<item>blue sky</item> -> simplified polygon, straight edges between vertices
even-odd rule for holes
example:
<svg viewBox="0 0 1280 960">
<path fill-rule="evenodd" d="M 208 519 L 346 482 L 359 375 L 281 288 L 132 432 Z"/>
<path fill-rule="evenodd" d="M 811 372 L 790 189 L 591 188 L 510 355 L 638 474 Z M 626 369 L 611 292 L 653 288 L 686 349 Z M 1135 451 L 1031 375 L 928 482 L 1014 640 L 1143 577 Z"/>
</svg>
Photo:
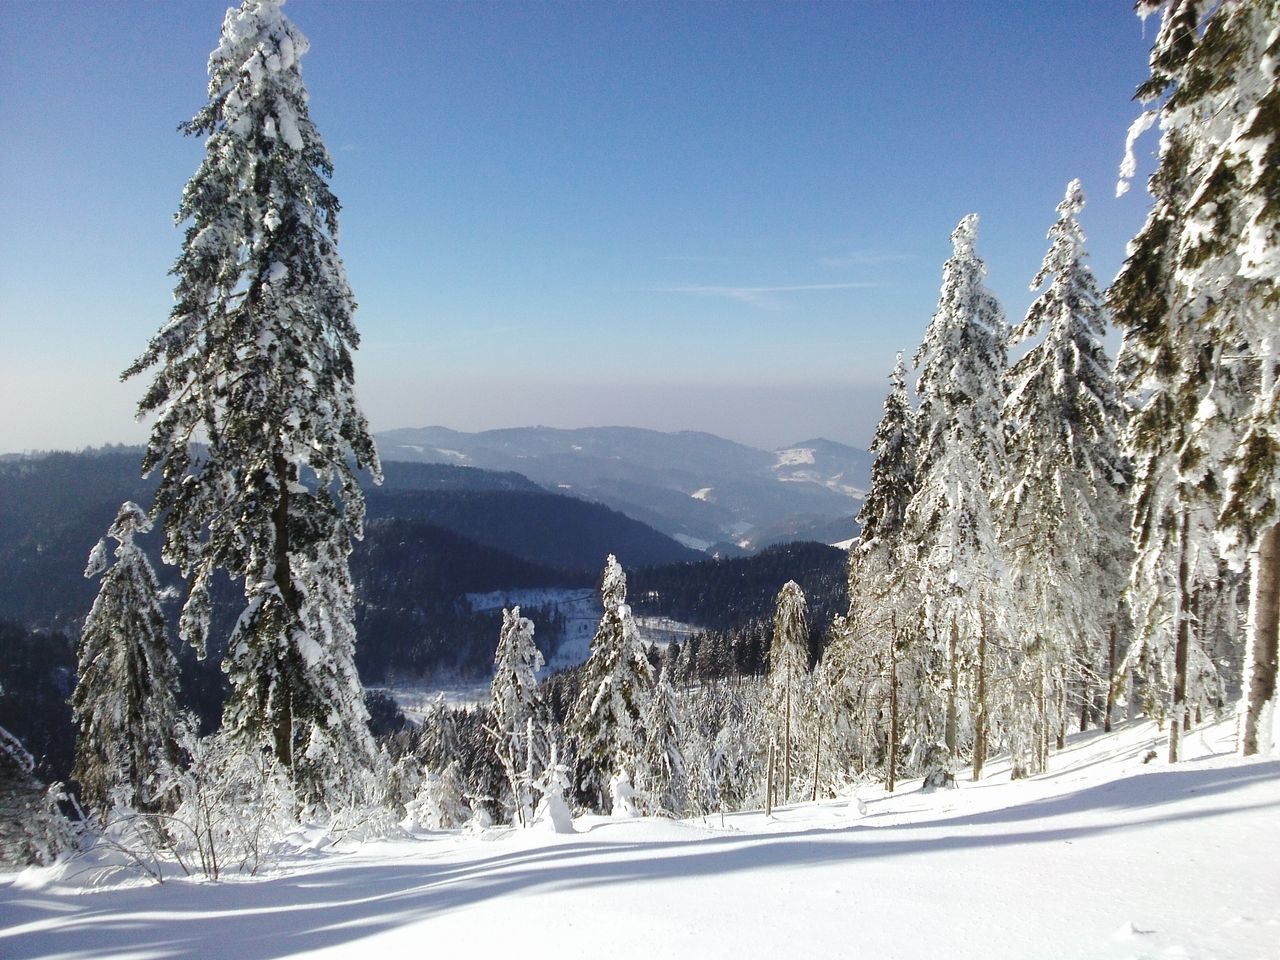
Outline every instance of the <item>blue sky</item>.
<svg viewBox="0 0 1280 960">
<path fill-rule="evenodd" d="M 865 446 L 875 423 L 896 349 L 914 350 L 933 311 L 951 229 L 969 211 L 982 215 L 978 249 L 1010 318 L 1020 318 L 1066 181 L 1079 176 L 1091 200 L 1082 217 L 1101 282 L 1114 276 L 1148 206 L 1143 189 L 1115 200 L 1114 182 L 1155 22 L 1143 26 L 1123 2 L 572 3 L 349 2 L 291 0 L 284 9 L 313 43 L 302 64 L 316 122 L 337 163 L 333 186 L 343 205 L 341 248 L 358 302 L 357 388 L 374 430 L 439 423 L 464 430 L 532 424 L 703 429 L 766 448 L 818 435 Z M 175 132 L 206 100 L 205 60 L 217 40 L 225 2 L 7 2 L 0 34 L 0 452 L 141 441 L 132 411 L 146 384 L 117 378 L 166 318 L 181 235 L 171 217 L 203 146 Z"/>
</svg>

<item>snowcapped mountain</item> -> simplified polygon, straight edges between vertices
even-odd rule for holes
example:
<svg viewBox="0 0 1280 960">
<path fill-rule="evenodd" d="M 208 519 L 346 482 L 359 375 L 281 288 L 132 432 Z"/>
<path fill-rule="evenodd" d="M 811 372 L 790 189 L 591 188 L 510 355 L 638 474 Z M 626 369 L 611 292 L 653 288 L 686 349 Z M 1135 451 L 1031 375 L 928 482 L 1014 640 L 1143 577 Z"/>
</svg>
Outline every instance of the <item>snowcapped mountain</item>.
<svg viewBox="0 0 1280 960">
<path fill-rule="evenodd" d="M 867 452 L 824 439 L 807 440 L 776 451 L 761 450 L 706 433 L 687 431 L 672 433 L 622 427 L 567 429 L 532 427 L 465 433 L 440 427 L 388 431 L 375 437 L 383 460 L 446 463 L 517 472 L 554 491 L 595 500 L 650 525 L 696 549 L 722 554 L 752 551 L 788 539 L 845 540 L 855 533 L 852 519 L 859 508 L 869 477 L 871 458 Z"/>
</svg>

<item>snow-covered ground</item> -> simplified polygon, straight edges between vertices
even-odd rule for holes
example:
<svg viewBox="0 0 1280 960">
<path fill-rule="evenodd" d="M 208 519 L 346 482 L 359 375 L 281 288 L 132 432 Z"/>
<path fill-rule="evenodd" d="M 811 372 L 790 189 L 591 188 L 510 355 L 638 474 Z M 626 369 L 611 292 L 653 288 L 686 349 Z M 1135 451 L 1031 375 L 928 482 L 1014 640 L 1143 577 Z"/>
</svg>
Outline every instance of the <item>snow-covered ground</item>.
<svg viewBox="0 0 1280 960">
<path fill-rule="evenodd" d="M 1232 726 L 1220 723 L 1187 737 L 1188 760 L 1175 766 L 1143 759 L 1164 742 L 1149 723 L 1131 723 L 1110 737 L 1095 733 L 1075 737 L 1043 776 L 1013 784 L 998 761 L 983 782 L 925 796 L 908 782 L 892 797 L 870 785 L 841 800 L 781 807 L 771 819 L 758 812 L 680 822 L 581 817 L 574 833 L 492 831 L 484 837 L 438 833 L 335 849 L 301 851 L 263 878 L 213 884 L 182 881 L 85 891 L 66 866 L 0 877 L 0 957 L 107 958 L 227 957 L 242 960 L 293 957 L 624 957 L 1025 958 L 1201 958 L 1261 960 L 1280 956 L 1280 760 L 1231 757 Z"/>
</svg>

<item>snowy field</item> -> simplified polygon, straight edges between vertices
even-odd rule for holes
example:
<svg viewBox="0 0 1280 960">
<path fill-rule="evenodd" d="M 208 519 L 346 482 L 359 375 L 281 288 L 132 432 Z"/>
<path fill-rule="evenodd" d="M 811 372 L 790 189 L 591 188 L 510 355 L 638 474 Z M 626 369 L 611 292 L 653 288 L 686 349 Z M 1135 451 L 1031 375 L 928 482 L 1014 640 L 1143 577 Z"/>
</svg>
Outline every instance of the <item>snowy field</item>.
<svg viewBox="0 0 1280 960">
<path fill-rule="evenodd" d="M 1280 761 L 1233 758 L 1230 723 L 1192 733 L 1185 742 L 1190 760 L 1175 766 L 1142 759 L 1164 739 L 1147 723 L 1132 723 L 1113 735 L 1088 734 L 1073 738 L 1046 775 L 1013 784 L 998 761 L 985 781 L 926 796 L 908 782 L 894 797 L 869 786 L 842 800 L 783 807 L 770 819 L 755 813 L 680 822 L 582 817 L 573 835 L 502 830 L 482 836 L 437 833 L 335 849 L 299 849 L 267 877 L 210 883 L 177 880 L 87 890 L 68 865 L 0 876 L 0 957 L 17 958 L 324 957 L 596 957 L 992 958 L 1273 958 L 1280 952 Z"/>
</svg>

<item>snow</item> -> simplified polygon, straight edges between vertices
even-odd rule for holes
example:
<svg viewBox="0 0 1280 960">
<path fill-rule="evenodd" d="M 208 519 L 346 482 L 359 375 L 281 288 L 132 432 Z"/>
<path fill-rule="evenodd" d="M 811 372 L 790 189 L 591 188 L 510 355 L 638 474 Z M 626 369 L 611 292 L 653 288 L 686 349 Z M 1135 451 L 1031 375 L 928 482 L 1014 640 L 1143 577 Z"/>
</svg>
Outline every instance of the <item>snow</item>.
<svg viewBox="0 0 1280 960">
<path fill-rule="evenodd" d="M 787 466 L 794 466 L 815 463 L 815 450 L 811 448 L 794 448 L 777 451 L 778 460 L 775 468 Z"/>
<path fill-rule="evenodd" d="M 681 533 L 677 533 L 672 536 L 676 541 L 687 547 L 702 552 L 706 552 L 713 546 L 713 542 Z"/>
<path fill-rule="evenodd" d="M 263 958 L 420 957 L 426 944 L 435 955 L 559 957 L 607 953 L 612 957 L 851 956 L 913 958 L 1055 957 L 1107 960 L 1136 957 L 1243 958 L 1273 957 L 1280 934 L 1274 867 L 1279 851 L 1280 761 L 1235 758 L 1229 720 L 1187 736 L 1188 760 L 1175 766 L 1142 760 L 1163 738 L 1146 722 L 1074 737 L 1042 776 L 1010 783 L 1006 764 L 992 762 L 990 778 L 926 796 L 908 782 L 894 796 L 870 785 L 837 800 L 696 820 L 577 818 L 573 833 L 493 828 L 475 834 L 440 831 L 357 845 L 330 846 L 309 835 L 268 876 L 210 884 L 174 879 L 162 885 L 123 884 L 87 891 L 73 864 L 0 876 L 0 954 L 8 958 L 149 958 L 205 955 Z"/>
</svg>

